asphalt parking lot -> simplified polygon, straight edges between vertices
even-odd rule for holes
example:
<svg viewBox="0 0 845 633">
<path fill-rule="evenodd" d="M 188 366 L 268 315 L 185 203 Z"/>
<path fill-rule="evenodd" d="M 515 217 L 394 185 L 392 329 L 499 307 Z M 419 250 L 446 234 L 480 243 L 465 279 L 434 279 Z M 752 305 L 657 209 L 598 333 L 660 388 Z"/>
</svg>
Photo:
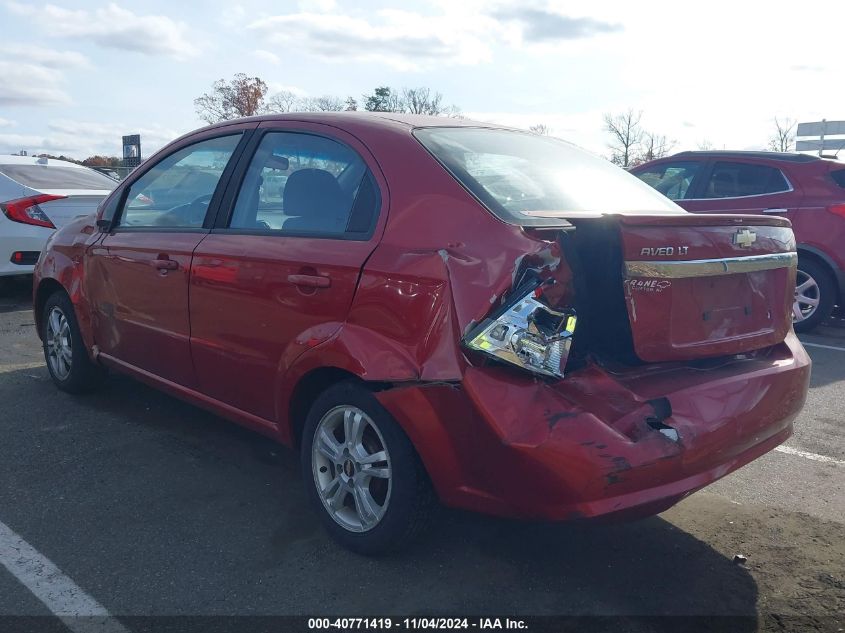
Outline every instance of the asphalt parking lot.
<svg viewBox="0 0 845 633">
<path fill-rule="evenodd" d="M 433 532 L 413 550 L 396 557 L 376 560 L 361 558 L 338 547 L 323 533 L 302 492 L 297 455 L 230 423 L 123 377 L 110 377 L 102 391 L 79 398 L 58 392 L 50 382 L 34 329 L 26 284 L 7 286 L 0 301 L 0 520 L 115 616 L 244 614 L 408 615 L 426 613 L 494 615 L 741 615 L 730 630 L 844 630 L 845 598 L 845 322 L 837 319 L 812 336 L 802 336 L 815 363 L 809 400 L 787 444 L 657 517 L 622 525 L 539 525 L 496 520 L 448 511 L 439 514 Z M 50 615 L 48 608 L 15 576 L 0 567 L 0 615 Z M 747 557 L 744 565 L 733 561 L 736 553 Z"/>
</svg>

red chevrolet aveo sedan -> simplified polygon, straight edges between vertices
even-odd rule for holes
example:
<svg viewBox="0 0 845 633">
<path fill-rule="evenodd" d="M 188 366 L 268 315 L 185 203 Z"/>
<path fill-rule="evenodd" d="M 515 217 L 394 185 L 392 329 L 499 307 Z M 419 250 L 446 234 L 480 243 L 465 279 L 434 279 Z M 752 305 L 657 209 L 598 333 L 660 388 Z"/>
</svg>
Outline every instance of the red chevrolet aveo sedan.
<svg viewBox="0 0 845 633">
<path fill-rule="evenodd" d="M 58 230 L 38 260 L 33 306 L 49 370 L 57 387 L 74 393 L 92 387 L 104 368 L 121 371 L 301 450 L 304 482 L 331 536 L 356 552 L 375 553 L 400 547 L 421 530 L 437 500 L 449 506 L 503 516 L 553 520 L 653 514 L 772 449 L 788 437 L 809 385 L 810 361 L 792 331 L 790 317 L 796 270 L 795 242 L 788 220 L 774 216 L 692 215 L 619 168 L 561 141 L 493 126 L 449 119 L 353 113 L 246 118 L 200 129 L 173 142 L 138 167 L 91 216 Z"/>
</svg>

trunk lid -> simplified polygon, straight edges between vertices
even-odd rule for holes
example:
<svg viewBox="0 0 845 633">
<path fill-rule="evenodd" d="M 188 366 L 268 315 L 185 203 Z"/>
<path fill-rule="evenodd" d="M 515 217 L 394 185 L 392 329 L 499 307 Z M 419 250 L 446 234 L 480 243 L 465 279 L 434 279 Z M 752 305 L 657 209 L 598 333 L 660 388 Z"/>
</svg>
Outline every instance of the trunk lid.
<svg viewBox="0 0 845 633">
<path fill-rule="evenodd" d="M 783 341 L 790 328 L 797 258 L 794 237 L 788 219 L 770 216 L 704 215 L 685 214 L 669 216 L 617 216 L 622 252 L 624 297 L 634 350 L 639 359 L 648 362 L 687 360 L 741 353 L 769 346 Z"/>
<path fill-rule="evenodd" d="M 93 190 L 89 191 L 48 190 L 44 193 L 68 196 L 67 197 L 43 203 L 38 205 L 58 229 L 68 224 L 78 217 L 95 213 L 99 204 L 110 192 Z"/>
</svg>

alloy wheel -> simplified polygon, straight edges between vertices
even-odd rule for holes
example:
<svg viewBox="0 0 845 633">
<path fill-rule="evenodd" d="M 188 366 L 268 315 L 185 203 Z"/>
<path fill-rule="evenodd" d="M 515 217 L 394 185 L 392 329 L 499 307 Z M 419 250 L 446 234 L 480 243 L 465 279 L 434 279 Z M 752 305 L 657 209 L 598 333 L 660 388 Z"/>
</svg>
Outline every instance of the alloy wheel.
<svg viewBox="0 0 845 633">
<path fill-rule="evenodd" d="M 72 366 L 72 342 L 70 326 L 64 312 L 58 307 L 53 307 L 48 316 L 45 340 L 48 361 L 53 374 L 60 380 L 66 380 L 70 374 Z"/>
<path fill-rule="evenodd" d="M 813 315 L 817 309 L 820 301 L 820 290 L 817 281 L 811 276 L 804 271 L 799 269 L 797 272 L 796 284 L 792 318 L 794 323 L 800 322 L 805 320 Z"/>
<path fill-rule="evenodd" d="M 361 409 L 347 404 L 330 409 L 318 423 L 312 444 L 312 469 L 317 491 L 325 509 L 335 522 L 350 532 L 366 532 L 374 528 L 381 521 L 389 504 L 392 486 L 392 472 L 390 456 L 382 434 L 373 420 Z"/>
</svg>

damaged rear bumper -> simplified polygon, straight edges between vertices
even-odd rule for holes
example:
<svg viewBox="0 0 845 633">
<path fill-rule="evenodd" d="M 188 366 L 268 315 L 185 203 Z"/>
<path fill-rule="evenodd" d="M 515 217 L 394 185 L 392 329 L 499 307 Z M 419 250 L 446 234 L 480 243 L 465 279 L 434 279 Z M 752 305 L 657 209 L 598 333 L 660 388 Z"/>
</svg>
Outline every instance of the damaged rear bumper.
<svg viewBox="0 0 845 633">
<path fill-rule="evenodd" d="M 503 367 L 468 368 L 460 384 L 414 384 L 378 392 L 376 396 L 400 423 L 416 446 L 443 502 L 450 506 L 504 516 L 556 520 L 618 515 L 655 514 L 774 448 L 792 434 L 792 422 L 805 401 L 810 375 L 810 359 L 792 332 L 783 343 L 749 356 L 697 366 L 662 364 L 616 373 L 593 364 L 556 382 L 546 382 Z"/>
</svg>

